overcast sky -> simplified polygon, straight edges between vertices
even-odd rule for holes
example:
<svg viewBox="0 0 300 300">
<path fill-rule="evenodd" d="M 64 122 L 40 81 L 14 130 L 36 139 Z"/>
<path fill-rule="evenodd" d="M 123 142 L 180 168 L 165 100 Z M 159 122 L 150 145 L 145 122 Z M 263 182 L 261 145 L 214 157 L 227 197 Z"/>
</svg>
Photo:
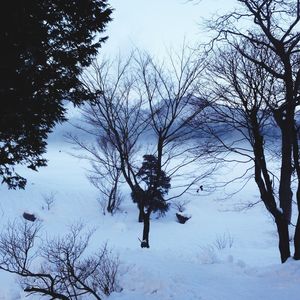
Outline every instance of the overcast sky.
<svg viewBox="0 0 300 300">
<path fill-rule="evenodd" d="M 155 55 L 162 55 L 165 51 L 171 47 L 177 49 L 182 45 L 184 40 L 189 43 L 194 44 L 202 40 L 206 34 L 201 27 L 201 18 L 209 18 L 213 13 L 218 12 L 222 14 L 229 10 L 237 0 L 205 0 L 190 2 L 186 0 L 110 0 L 110 4 L 115 9 L 113 16 L 114 20 L 108 24 L 107 32 L 109 39 L 103 47 L 102 51 L 105 55 L 114 56 L 119 53 L 125 54 L 133 48 L 138 47 L 139 49 L 146 50 Z"/>
</svg>

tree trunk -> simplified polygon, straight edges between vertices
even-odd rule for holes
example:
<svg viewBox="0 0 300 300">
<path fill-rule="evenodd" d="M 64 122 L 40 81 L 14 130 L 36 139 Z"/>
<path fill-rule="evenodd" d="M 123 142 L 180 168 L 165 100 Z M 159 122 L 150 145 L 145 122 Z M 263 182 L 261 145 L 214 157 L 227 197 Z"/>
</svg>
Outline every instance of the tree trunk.
<svg viewBox="0 0 300 300">
<path fill-rule="evenodd" d="M 294 113 L 295 107 L 290 103 L 293 103 L 293 97 L 292 93 L 293 89 L 292 79 L 290 80 L 286 79 L 286 106 L 274 111 L 274 118 L 281 131 L 281 169 L 280 173 L 279 194 L 279 198 L 280 206 L 287 221 L 289 224 L 291 222 L 292 206 L 292 197 L 293 195 L 291 187 L 291 182 L 293 169 L 292 164 L 293 157 L 294 137 Z"/>
<path fill-rule="evenodd" d="M 260 133 L 258 124 L 256 114 L 253 114 L 251 119 L 253 134 L 255 141 L 253 148 L 254 153 L 255 157 L 255 181 L 259 189 L 261 198 L 266 208 L 272 215 L 274 217 L 277 228 L 279 243 L 279 250 L 281 258 L 281 262 L 284 263 L 290 256 L 289 231 L 288 224 L 289 226 L 289 221 L 285 214 L 280 211 L 277 206 L 274 196 L 274 191 L 268 170 L 264 152 L 264 142 L 263 137 Z"/>
<path fill-rule="evenodd" d="M 144 221 L 144 206 L 142 204 L 138 204 L 139 214 L 138 218 L 138 222 L 141 223 Z"/>
<path fill-rule="evenodd" d="M 160 182 L 161 178 L 162 168 L 163 148 L 164 148 L 163 143 L 164 139 L 162 135 L 162 130 L 161 128 L 158 134 L 157 151 L 157 160 L 156 173 L 156 177 L 155 184 L 152 189 L 156 191 Z"/>
<path fill-rule="evenodd" d="M 298 185 L 296 194 L 298 213 L 297 221 L 296 225 L 294 237 L 294 259 L 296 260 L 300 260 L 300 215 L 299 217 L 300 209 L 300 168 L 299 155 L 298 134 L 297 129 L 295 124 L 294 123 L 293 138 L 293 155 L 294 165 L 298 181 Z"/>
<path fill-rule="evenodd" d="M 132 196 L 134 200 L 135 203 L 137 203 L 137 206 L 139 211 L 138 222 L 142 223 L 143 221 L 144 216 L 145 198 L 146 197 L 145 192 L 140 186 L 134 185 L 132 188 Z"/>
<path fill-rule="evenodd" d="M 289 229 L 288 227 L 291 221 L 292 209 L 292 197 L 293 195 L 291 187 L 291 182 L 293 169 L 292 165 L 294 141 L 293 135 L 294 129 L 294 114 L 292 109 L 286 109 L 286 112 L 282 112 L 278 115 L 275 113 L 274 115 L 275 119 L 281 130 L 282 139 L 281 142 L 281 170 L 280 175 L 279 194 L 279 198 L 280 206 L 282 210 L 282 214 L 274 214 L 276 224 L 279 237 L 279 247 L 281 258 L 281 262 L 284 263 L 290 256 Z"/>
<path fill-rule="evenodd" d="M 275 222 L 277 226 L 277 230 L 279 239 L 279 249 L 282 263 L 286 262 L 286 260 L 290 257 L 290 253 L 289 234 L 288 223 L 284 215 L 279 215 L 275 218 Z"/>
<path fill-rule="evenodd" d="M 149 209 L 145 214 L 144 212 L 143 221 L 143 238 L 141 242 L 141 247 L 144 248 L 150 248 L 149 241 L 150 223 L 150 216 L 151 212 Z"/>
<path fill-rule="evenodd" d="M 292 147 L 291 134 L 292 130 L 289 129 L 291 125 L 286 125 L 281 127 L 282 139 L 282 149 L 281 158 L 282 156 L 280 179 L 279 192 L 279 196 L 280 206 L 287 221 L 289 222 L 291 221 L 292 203 L 291 177 L 292 175 Z"/>
<path fill-rule="evenodd" d="M 294 236 L 294 256 L 293 256 L 295 260 L 300 260 L 300 178 L 298 173 L 299 169 L 299 163 L 298 161 L 298 166 L 295 168 L 298 168 L 297 172 L 298 180 L 298 187 L 296 195 L 297 200 L 298 214 L 296 226 Z"/>
<path fill-rule="evenodd" d="M 108 200 L 107 209 L 108 213 L 114 214 L 113 213 L 115 206 L 116 198 L 115 200 L 116 196 L 116 190 L 117 188 L 116 183 L 112 188 L 110 192 Z"/>
<path fill-rule="evenodd" d="M 298 213 L 298 215 L 297 222 L 294 237 L 294 247 L 295 251 L 294 254 L 294 259 L 296 260 L 300 260 L 300 217 Z"/>
</svg>

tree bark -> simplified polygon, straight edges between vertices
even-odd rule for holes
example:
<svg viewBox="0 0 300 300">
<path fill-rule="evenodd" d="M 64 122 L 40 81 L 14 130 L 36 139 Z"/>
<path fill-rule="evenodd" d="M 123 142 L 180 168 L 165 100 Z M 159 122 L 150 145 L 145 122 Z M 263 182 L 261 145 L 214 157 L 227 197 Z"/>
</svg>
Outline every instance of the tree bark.
<svg viewBox="0 0 300 300">
<path fill-rule="evenodd" d="M 293 138 L 293 155 L 294 165 L 297 177 L 298 183 L 298 185 L 296 195 L 298 214 L 294 237 L 294 259 L 296 260 L 300 260 L 300 215 L 299 217 L 300 209 L 300 168 L 299 155 L 298 134 L 296 127 L 294 123 Z"/>
<path fill-rule="evenodd" d="M 294 256 L 293 256 L 295 260 L 300 260 L 300 217 L 298 213 L 298 216 L 296 226 L 294 237 Z M 298 200 L 297 201 L 298 203 Z"/>
<path fill-rule="evenodd" d="M 297 172 L 298 182 L 298 186 L 296 194 L 297 203 L 298 213 L 297 221 L 294 236 L 294 256 L 293 256 L 295 260 L 300 260 L 300 173 L 299 175 L 300 171 L 299 161 L 298 159 L 296 163 L 295 161 L 295 165 Z M 299 156 L 299 153 L 298 150 L 296 155 Z M 298 145 L 298 140 L 297 142 L 297 147 Z"/>
<path fill-rule="evenodd" d="M 135 185 L 133 185 L 132 188 L 132 195 L 135 203 L 137 203 L 137 206 L 139 211 L 138 222 L 142 223 L 144 218 L 144 217 L 145 199 L 146 195 L 144 190 L 139 186 Z"/>
<path fill-rule="evenodd" d="M 108 213 L 114 214 L 113 213 L 115 208 L 117 193 L 117 184 L 119 183 L 115 182 L 110 192 L 108 202 L 107 209 Z"/>
<path fill-rule="evenodd" d="M 141 242 L 141 247 L 144 248 L 150 248 L 149 241 L 150 223 L 150 218 L 151 212 L 149 209 L 143 216 L 143 240 Z"/>
<path fill-rule="evenodd" d="M 289 223 L 291 222 L 292 206 L 292 192 L 291 188 L 292 166 L 292 152 L 291 131 L 287 127 L 280 131 L 282 132 L 282 158 L 280 178 L 279 195 L 280 206 L 287 221 Z"/>
<path fill-rule="evenodd" d="M 289 257 L 291 256 L 290 252 L 289 241 L 289 234 L 288 223 L 284 215 L 278 215 L 275 219 L 275 223 L 276 223 L 279 240 L 279 249 L 282 263 L 286 262 Z"/>
<path fill-rule="evenodd" d="M 260 133 L 259 128 L 257 121 L 257 116 L 255 112 L 251 116 L 251 121 L 253 133 L 254 142 L 253 149 L 255 160 L 255 180 L 260 192 L 261 199 L 267 209 L 272 215 L 274 217 L 277 228 L 279 243 L 279 249 L 281 258 L 281 262 L 284 263 L 290 256 L 289 229 L 289 221 L 284 213 L 280 211 L 277 207 L 276 201 L 274 197 L 274 192 L 271 179 L 270 179 L 264 152 L 264 142 L 263 137 Z"/>
<path fill-rule="evenodd" d="M 138 205 L 139 212 L 138 221 L 139 223 L 143 223 L 144 221 L 144 207 L 140 202 Z"/>
</svg>

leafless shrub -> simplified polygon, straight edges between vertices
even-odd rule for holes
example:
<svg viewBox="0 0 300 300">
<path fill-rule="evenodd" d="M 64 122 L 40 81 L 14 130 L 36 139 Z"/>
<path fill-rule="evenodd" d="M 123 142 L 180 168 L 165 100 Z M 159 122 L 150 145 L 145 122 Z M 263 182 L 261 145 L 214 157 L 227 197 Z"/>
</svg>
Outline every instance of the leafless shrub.
<svg viewBox="0 0 300 300">
<path fill-rule="evenodd" d="M 105 244 L 97 253 L 90 255 L 86 255 L 89 241 L 93 232 L 83 233 L 83 225 L 72 226 L 70 231 L 65 237 L 42 241 L 41 246 L 36 245 L 38 234 L 41 228 L 40 223 L 30 223 L 26 222 L 20 223 L 16 222 L 8 225 L 7 229 L 3 231 L 0 237 L 0 269 L 21 276 L 21 285 L 25 292 L 32 294 L 38 294 L 44 296 L 49 296 L 53 299 L 71 300 L 78 299 L 82 296 L 87 296 L 91 299 L 101 300 L 104 295 L 108 295 L 112 292 L 121 290 L 118 283 L 119 260 L 118 257 L 114 256 Z"/>
<path fill-rule="evenodd" d="M 172 201 L 172 206 L 180 212 L 184 212 L 186 210 L 186 206 L 192 201 L 188 200 L 177 199 Z"/>
<path fill-rule="evenodd" d="M 49 211 L 53 205 L 55 201 L 55 195 L 52 191 L 49 195 L 43 195 L 43 199 L 47 209 Z"/>
<path fill-rule="evenodd" d="M 102 209 L 103 214 L 107 212 L 113 215 L 119 208 L 121 203 L 122 199 L 119 189 L 122 174 L 120 164 L 120 158 L 118 157 L 118 153 L 114 145 L 109 140 L 109 134 L 97 138 L 96 145 L 91 145 L 85 141 L 83 141 L 77 136 L 69 134 L 67 137 L 69 141 L 87 152 L 89 154 L 83 156 L 80 154 L 75 156 L 80 158 L 87 159 L 91 164 L 91 168 L 89 172 L 88 179 L 93 186 L 99 190 L 101 196 L 98 200 Z M 95 122 L 91 117 L 88 112 L 86 118 L 91 118 L 89 121 L 91 123 Z M 77 126 L 78 129 L 85 130 L 83 127 Z"/>
<path fill-rule="evenodd" d="M 106 198 L 102 197 L 98 197 L 100 198 L 97 198 L 97 202 L 99 203 L 101 210 L 102 214 L 105 215 L 106 215 L 107 207 L 107 202 Z"/>
<path fill-rule="evenodd" d="M 31 273 L 29 270 L 33 260 L 37 257 L 37 252 L 34 248 L 34 241 L 36 238 L 41 226 L 40 222 L 36 222 L 32 223 L 24 220 L 22 224 L 17 224 L 16 222 L 8 224 L 8 225 L 5 231 L 1 233 L 0 240 L 0 269 L 25 276 Z"/>
<path fill-rule="evenodd" d="M 214 245 L 216 248 L 216 249 L 220 250 L 224 249 L 228 247 L 228 248 L 232 248 L 234 240 L 230 233 L 225 233 L 222 235 L 218 235 L 215 240 Z"/>
<path fill-rule="evenodd" d="M 97 200 L 101 208 L 101 210 L 104 216 L 108 211 L 111 215 L 113 215 L 119 210 L 120 210 L 121 203 L 123 202 L 123 196 L 119 190 L 118 190 L 114 196 L 113 202 L 112 199 L 106 194 L 103 193 Z M 112 203 L 113 205 L 110 204 Z"/>
<path fill-rule="evenodd" d="M 104 216 L 107 212 L 113 215 L 119 210 L 120 210 L 121 203 L 123 202 L 123 196 L 119 189 L 117 188 L 118 184 L 114 185 L 105 186 L 103 181 L 99 178 L 93 178 L 89 177 L 90 182 L 96 187 L 97 187 L 101 194 L 97 200 Z"/>
</svg>

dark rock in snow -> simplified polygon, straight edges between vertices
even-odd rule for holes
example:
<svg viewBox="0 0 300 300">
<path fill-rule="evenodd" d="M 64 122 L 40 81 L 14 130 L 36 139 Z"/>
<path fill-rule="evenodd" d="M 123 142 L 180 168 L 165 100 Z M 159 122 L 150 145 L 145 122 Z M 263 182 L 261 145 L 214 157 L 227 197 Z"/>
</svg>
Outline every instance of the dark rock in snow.
<svg viewBox="0 0 300 300">
<path fill-rule="evenodd" d="M 35 222 L 34 221 L 36 220 L 36 216 L 34 214 L 30 214 L 25 212 L 23 214 L 23 218 L 29 221 Z"/>
</svg>

